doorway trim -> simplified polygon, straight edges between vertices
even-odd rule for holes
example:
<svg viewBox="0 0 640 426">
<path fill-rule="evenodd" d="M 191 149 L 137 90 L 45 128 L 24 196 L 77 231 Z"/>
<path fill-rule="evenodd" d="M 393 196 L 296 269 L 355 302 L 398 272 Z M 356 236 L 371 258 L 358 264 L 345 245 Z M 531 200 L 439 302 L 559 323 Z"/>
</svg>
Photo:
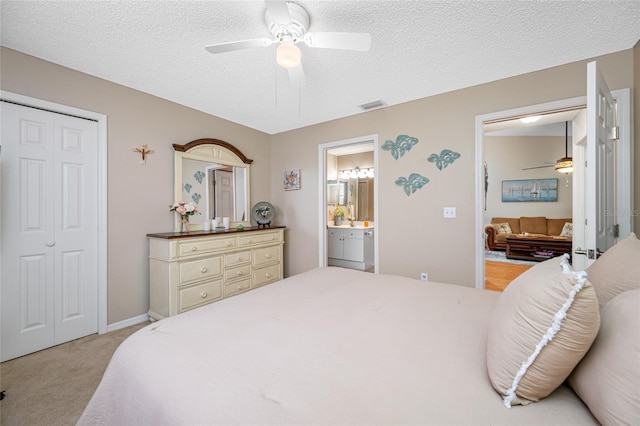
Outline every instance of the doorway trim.
<svg viewBox="0 0 640 426">
<path fill-rule="evenodd" d="M 340 147 L 365 143 L 369 142 L 373 142 L 374 168 L 376 175 L 374 181 L 374 224 L 378 222 L 378 204 L 379 200 L 378 191 L 379 186 L 378 171 L 378 134 L 373 134 L 324 143 L 318 146 L 318 162 L 319 206 L 319 217 L 318 230 L 319 252 L 318 267 L 327 267 L 327 223 L 328 219 L 327 206 L 327 154 L 329 150 Z M 379 227 L 375 226 L 374 239 L 374 273 L 379 273 L 379 249 L 378 245 L 379 237 Z"/>
<path fill-rule="evenodd" d="M 476 171 L 475 185 L 476 205 L 476 238 L 475 242 L 476 262 L 476 288 L 483 289 L 485 277 L 484 264 L 484 250 L 485 246 L 484 225 L 484 123 L 489 121 L 500 120 L 559 110 L 586 107 L 587 100 L 586 96 L 572 98 L 495 112 L 476 116 L 475 121 L 475 149 Z M 618 107 L 620 135 L 616 163 L 616 178 L 619 183 L 616 203 L 618 211 L 631 213 L 632 198 L 631 177 L 632 161 L 631 150 L 630 89 L 612 90 L 612 94 L 618 102 Z M 625 236 L 633 230 L 630 220 L 620 224 L 620 236 Z M 574 162 L 574 171 L 576 167 L 584 168 L 584 163 Z M 574 203 L 576 195 L 576 184 L 574 180 Z"/>
<path fill-rule="evenodd" d="M 108 332 L 107 321 L 107 115 L 51 102 L 2 90 L 0 94 L 1 100 L 29 107 L 72 116 L 97 122 L 98 132 L 97 138 L 98 144 L 97 150 L 98 154 L 97 163 L 98 167 L 97 176 L 98 181 L 97 190 L 98 205 L 97 236 L 97 251 L 98 307 L 98 333 L 102 334 Z"/>
</svg>

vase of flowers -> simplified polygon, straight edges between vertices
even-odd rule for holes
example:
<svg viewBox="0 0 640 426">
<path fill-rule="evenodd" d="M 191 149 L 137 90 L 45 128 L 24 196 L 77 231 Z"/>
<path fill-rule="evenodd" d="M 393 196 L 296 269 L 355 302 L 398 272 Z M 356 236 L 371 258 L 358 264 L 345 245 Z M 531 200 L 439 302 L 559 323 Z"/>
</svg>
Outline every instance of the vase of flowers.
<svg viewBox="0 0 640 426">
<path fill-rule="evenodd" d="M 336 226 L 340 226 L 344 217 L 344 210 L 340 205 L 336 205 L 336 206 L 334 210 L 334 222 Z"/>
<path fill-rule="evenodd" d="M 186 203 L 182 201 L 178 201 L 170 205 L 170 211 L 175 211 L 180 217 L 180 232 L 189 232 L 189 216 L 196 214 L 200 214 L 195 204 L 190 202 Z"/>
</svg>

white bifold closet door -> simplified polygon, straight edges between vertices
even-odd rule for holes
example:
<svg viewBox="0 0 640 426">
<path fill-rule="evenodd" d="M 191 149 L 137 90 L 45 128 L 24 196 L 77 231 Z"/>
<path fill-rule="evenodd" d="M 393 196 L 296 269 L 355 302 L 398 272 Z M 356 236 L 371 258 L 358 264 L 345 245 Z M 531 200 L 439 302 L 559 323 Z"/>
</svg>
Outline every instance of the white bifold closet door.
<svg viewBox="0 0 640 426">
<path fill-rule="evenodd" d="M 0 260 L 1 335 L 0 357 L 3 361 L 98 332 L 98 270 L 98 199 L 97 195 L 98 163 L 98 126 L 94 121 L 4 102 L 0 102 L 2 125 L 0 159 L 1 193 Z"/>
</svg>

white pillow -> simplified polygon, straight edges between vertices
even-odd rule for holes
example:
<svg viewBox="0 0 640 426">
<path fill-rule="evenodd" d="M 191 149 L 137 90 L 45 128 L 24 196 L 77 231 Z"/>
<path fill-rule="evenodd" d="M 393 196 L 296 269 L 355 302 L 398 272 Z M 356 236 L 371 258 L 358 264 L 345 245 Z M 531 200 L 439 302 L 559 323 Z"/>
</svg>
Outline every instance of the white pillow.
<svg viewBox="0 0 640 426">
<path fill-rule="evenodd" d="M 509 223 L 507 222 L 503 222 L 505 223 L 497 223 L 493 224 L 493 225 L 499 234 L 503 233 L 508 234 L 512 233 L 512 231 Z"/>
<path fill-rule="evenodd" d="M 573 226 L 571 222 L 565 222 L 565 223 L 562 230 L 559 236 L 572 237 L 573 231 Z"/>
</svg>

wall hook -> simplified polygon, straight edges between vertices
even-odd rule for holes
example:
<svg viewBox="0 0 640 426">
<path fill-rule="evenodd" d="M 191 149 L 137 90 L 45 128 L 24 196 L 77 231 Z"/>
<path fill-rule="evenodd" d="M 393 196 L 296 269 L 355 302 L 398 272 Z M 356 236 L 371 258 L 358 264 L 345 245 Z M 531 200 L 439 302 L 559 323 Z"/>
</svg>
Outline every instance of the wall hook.
<svg viewBox="0 0 640 426">
<path fill-rule="evenodd" d="M 133 150 L 135 152 L 139 152 L 141 155 L 141 160 L 140 164 L 144 165 L 146 162 L 146 155 L 151 154 L 155 151 L 148 149 L 146 144 L 142 144 L 141 147 L 134 147 Z"/>
</svg>

